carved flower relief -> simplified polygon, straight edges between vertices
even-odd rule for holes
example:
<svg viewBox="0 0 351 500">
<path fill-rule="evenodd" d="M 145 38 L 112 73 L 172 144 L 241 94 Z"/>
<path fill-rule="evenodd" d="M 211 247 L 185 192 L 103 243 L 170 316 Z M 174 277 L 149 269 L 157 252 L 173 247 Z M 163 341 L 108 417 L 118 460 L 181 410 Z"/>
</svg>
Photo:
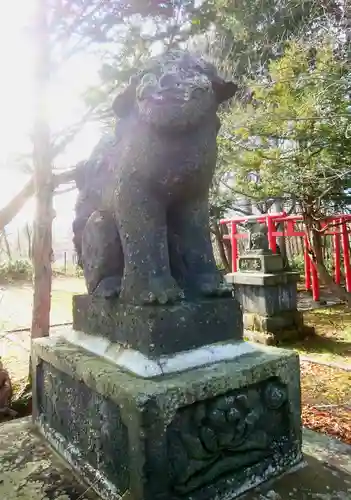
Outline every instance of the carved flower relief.
<svg viewBox="0 0 351 500">
<path fill-rule="evenodd" d="M 209 405 L 204 419 L 198 423 L 200 426 L 200 436 L 205 447 L 211 451 L 216 451 L 222 447 L 233 447 L 237 446 L 243 442 L 247 433 L 254 425 L 259 416 L 257 409 L 250 410 L 248 396 L 244 394 L 236 396 L 227 396 L 221 397 L 216 401 Z M 210 441 L 210 436 L 212 436 L 212 446 L 208 448 Z M 213 446 L 214 442 L 217 443 Z"/>
<path fill-rule="evenodd" d="M 195 489 L 203 484 L 213 480 L 220 475 L 257 462 L 271 452 L 270 445 L 272 437 L 269 430 L 269 424 L 265 430 L 267 412 L 275 412 L 283 406 L 287 399 L 285 387 L 277 381 L 266 383 L 263 388 L 253 388 L 241 393 L 233 393 L 229 395 L 221 396 L 211 401 L 196 404 L 183 410 L 179 415 L 177 430 L 173 429 L 169 435 L 171 474 L 175 489 L 184 493 Z"/>
<path fill-rule="evenodd" d="M 264 390 L 264 398 L 266 406 L 269 409 L 275 410 L 280 408 L 287 400 L 287 393 L 285 387 L 281 383 L 277 382 L 269 382 L 266 386 Z"/>
</svg>

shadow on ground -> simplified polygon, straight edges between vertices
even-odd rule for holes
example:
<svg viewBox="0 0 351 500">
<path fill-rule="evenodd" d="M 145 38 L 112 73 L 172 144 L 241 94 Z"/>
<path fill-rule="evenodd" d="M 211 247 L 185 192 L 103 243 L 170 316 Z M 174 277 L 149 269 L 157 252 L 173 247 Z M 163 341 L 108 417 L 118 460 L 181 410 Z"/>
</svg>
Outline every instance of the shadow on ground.
<svg viewBox="0 0 351 500">
<path fill-rule="evenodd" d="M 296 342 L 284 342 L 279 346 L 286 348 L 293 348 L 306 353 L 307 354 L 328 354 L 340 356 L 351 359 L 351 342 L 345 342 L 342 340 L 330 338 L 326 338 L 317 334 L 315 336 L 307 338 L 302 341 Z"/>
<path fill-rule="evenodd" d="M 295 472 L 286 475 L 280 478 L 273 483 L 262 485 L 258 492 L 251 492 L 242 497 L 245 500 L 267 500 L 271 499 L 280 500 L 315 500 L 319 499 L 330 500 L 346 500 L 351 498 L 351 477 L 348 473 L 324 463 L 313 457 L 305 456 L 307 464 L 307 466 Z"/>
<path fill-rule="evenodd" d="M 315 334 L 300 341 L 289 342 L 289 341 L 282 343 L 281 347 L 292 348 L 302 353 L 314 355 L 324 355 L 324 357 L 332 359 L 335 357 L 344 358 L 338 360 L 347 363 L 351 362 L 351 310 L 344 305 L 340 305 L 329 308 L 317 309 L 312 311 L 304 312 L 304 321 L 306 325 L 315 327 Z"/>
</svg>

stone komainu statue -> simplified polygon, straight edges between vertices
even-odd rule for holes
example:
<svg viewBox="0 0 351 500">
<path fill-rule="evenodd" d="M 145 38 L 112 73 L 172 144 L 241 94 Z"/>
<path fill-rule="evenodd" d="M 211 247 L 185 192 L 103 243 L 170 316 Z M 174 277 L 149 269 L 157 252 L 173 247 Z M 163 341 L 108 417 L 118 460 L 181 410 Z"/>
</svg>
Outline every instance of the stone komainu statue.
<svg viewBox="0 0 351 500">
<path fill-rule="evenodd" d="M 220 274 L 216 268 L 210 237 L 208 217 L 208 197 L 217 157 L 216 138 L 220 125 L 217 115 L 218 106 L 235 95 L 237 86 L 220 78 L 212 65 L 186 51 L 170 51 L 159 57 L 150 59 L 144 68 L 132 78 L 128 86 L 114 101 L 113 110 L 119 119 L 115 135 L 104 138 L 95 149 L 89 161 L 78 168 L 76 181 L 79 193 L 76 208 L 76 216 L 73 224 L 74 242 L 89 293 L 105 297 L 120 296 L 121 300 L 136 304 L 173 302 L 185 296 L 215 296 L 224 293 Z"/>
<path fill-rule="evenodd" d="M 268 229 L 266 225 L 262 223 L 252 222 L 246 225 L 249 231 L 249 238 L 248 251 L 254 251 L 269 252 L 270 250 L 269 246 L 268 233 Z"/>
</svg>

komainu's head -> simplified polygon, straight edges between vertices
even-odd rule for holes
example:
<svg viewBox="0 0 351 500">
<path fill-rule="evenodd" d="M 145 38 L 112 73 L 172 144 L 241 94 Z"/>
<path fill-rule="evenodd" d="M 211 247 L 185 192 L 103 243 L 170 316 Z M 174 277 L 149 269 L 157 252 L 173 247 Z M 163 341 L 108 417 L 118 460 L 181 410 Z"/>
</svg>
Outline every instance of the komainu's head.
<svg viewBox="0 0 351 500">
<path fill-rule="evenodd" d="M 172 50 L 158 57 L 150 59 L 146 65 L 139 73 L 132 77 L 128 87 L 120 94 L 116 98 L 113 105 L 113 109 L 117 117 L 124 118 L 134 111 L 138 112 L 140 119 L 156 127 L 185 128 L 196 124 L 212 111 L 214 115 L 219 105 L 234 96 L 237 90 L 237 85 L 232 82 L 227 82 L 219 77 L 214 66 L 203 59 L 183 50 Z"/>
</svg>

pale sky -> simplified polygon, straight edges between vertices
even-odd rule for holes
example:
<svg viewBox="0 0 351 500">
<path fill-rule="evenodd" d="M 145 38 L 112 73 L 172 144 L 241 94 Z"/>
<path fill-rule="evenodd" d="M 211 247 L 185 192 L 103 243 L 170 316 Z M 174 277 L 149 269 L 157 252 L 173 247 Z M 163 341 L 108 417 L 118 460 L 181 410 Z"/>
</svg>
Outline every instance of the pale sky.
<svg viewBox="0 0 351 500">
<path fill-rule="evenodd" d="M 11 167 L 14 156 L 31 153 L 32 149 L 30 138 L 31 127 L 33 123 L 33 72 L 34 66 L 33 47 L 28 28 L 30 24 L 35 0 L 23 0 L 19 9 L 17 2 L 5 2 L 2 7 L 0 21 L 0 65 L 1 69 L 0 88 L 0 126 L 1 130 L 0 151 L 0 208 L 7 204 L 29 177 Z M 91 86 L 100 84 L 98 72 L 101 65 L 101 56 L 83 53 L 77 55 L 62 65 L 52 81 L 50 92 L 49 107 L 50 124 L 53 132 L 62 130 L 78 122 L 85 110 L 82 94 Z M 100 138 L 100 128 L 98 123 L 87 125 L 66 149 L 65 153 L 55 160 L 55 167 L 67 168 L 81 160 L 86 159 Z M 71 227 L 76 191 L 65 195 L 55 196 L 54 201 L 57 217 L 54 223 L 54 232 Z M 34 214 L 34 200 L 32 199 L 8 227 L 7 231 L 13 231 L 26 222 L 31 222 Z M 152 52 L 156 53 L 161 49 L 156 42 Z M 151 30 L 149 26 L 145 24 L 145 30 Z"/>
<path fill-rule="evenodd" d="M 33 119 L 33 48 L 26 27 L 30 21 L 34 0 L 24 0 L 19 8 L 17 2 L 6 2 L 2 7 L 2 14 L 0 18 L 0 60 L 1 68 L 0 91 L 0 126 L 1 130 L 0 151 L 0 208 L 6 204 L 26 181 L 29 177 L 11 168 L 11 157 L 32 151 L 29 136 Z M 99 84 L 98 70 L 101 62 L 93 55 L 80 54 L 71 59 L 60 68 L 52 83 L 49 113 L 52 131 L 64 129 L 77 122 L 85 109 L 81 95 L 89 86 Z M 98 124 L 88 124 L 70 145 L 62 156 L 55 160 L 55 167 L 68 167 L 87 157 L 98 140 L 100 132 Z M 62 195 L 55 198 L 55 206 L 58 216 L 57 223 L 70 226 L 75 196 L 74 192 L 67 195 Z M 11 226 L 15 226 L 33 218 L 33 202 L 31 200 Z"/>
</svg>

